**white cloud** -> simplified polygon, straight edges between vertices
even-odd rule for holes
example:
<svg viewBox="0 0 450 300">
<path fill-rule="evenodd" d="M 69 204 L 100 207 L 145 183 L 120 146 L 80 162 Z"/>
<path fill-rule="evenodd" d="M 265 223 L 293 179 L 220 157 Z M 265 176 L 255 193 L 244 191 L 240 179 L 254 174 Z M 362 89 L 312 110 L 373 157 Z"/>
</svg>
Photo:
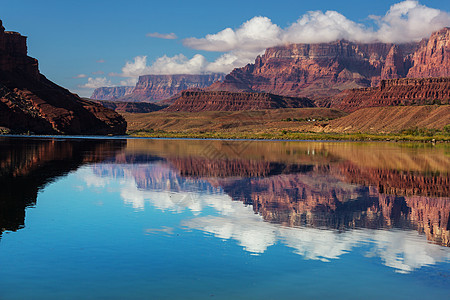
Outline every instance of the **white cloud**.
<svg viewBox="0 0 450 300">
<path fill-rule="evenodd" d="M 125 80 L 121 80 L 119 85 L 122 86 L 135 86 L 138 80 L 137 78 L 133 77 L 131 78 L 129 78 Z"/>
<path fill-rule="evenodd" d="M 99 70 L 99 71 L 92 72 L 93 75 L 103 75 L 104 73 L 104 72 Z"/>
<path fill-rule="evenodd" d="M 299 17 L 297 21 L 283 29 L 266 17 L 257 16 L 245 22 L 236 29 L 226 28 L 214 34 L 209 34 L 202 38 L 188 38 L 183 41 L 184 45 L 191 48 L 205 51 L 222 52 L 223 54 L 213 61 L 208 61 L 202 54 L 196 54 L 191 59 L 181 54 L 170 57 L 165 55 L 148 64 L 146 56 L 136 56 L 133 61 L 125 63 L 121 74 L 109 74 L 113 76 L 135 78 L 141 75 L 154 74 L 182 74 L 229 73 L 235 68 L 244 66 L 249 63 L 253 62 L 256 56 L 262 54 L 266 48 L 291 43 L 312 43 L 329 42 L 340 39 L 363 42 L 395 42 L 400 43 L 419 40 L 430 35 L 434 31 L 446 26 L 450 26 L 450 16 L 448 12 L 423 6 L 418 1 L 408 0 L 392 5 L 384 16 L 368 16 L 376 23 L 376 28 L 372 28 L 360 23 L 355 22 L 336 11 L 311 11 Z M 164 34 L 152 33 L 147 36 L 164 38 Z"/>
<path fill-rule="evenodd" d="M 173 39 L 177 39 L 178 38 L 176 34 L 174 33 L 163 34 L 161 33 L 156 32 L 152 33 L 147 33 L 146 36 L 149 37 L 164 39 L 169 39 L 169 40 Z"/>
<path fill-rule="evenodd" d="M 95 62 L 99 63 L 105 63 L 105 60 L 104 59 L 100 59 Z"/>
<path fill-rule="evenodd" d="M 384 42 L 395 42 L 399 43 L 419 40 L 430 35 L 434 31 L 438 30 L 446 26 L 450 26 L 450 17 L 449 13 L 436 9 L 430 8 L 420 4 L 418 1 L 414 1 L 408 0 L 391 6 L 386 15 L 380 18 L 374 17 L 378 22 L 380 28 L 376 33 L 376 38 Z"/>
<path fill-rule="evenodd" d="M 194 38 L 185 39 L 183 43 L 188 47 L 200 50 L 224 52 L 240 49 L 239 50 L 261 51 L 261 48 L 266 48 L 281 43 L 282 30 L 268 18 L 259 16 L 251 19 L 243 24 L 235 32 L 232 28 L 227 28 L 216 34 L 210 34 L 205 37 L 200 39 Z"/>
<path fill-rule="evenodd" d="M 82 88 L 86 88 L 93 89 L 101 87 L 108 87 L 113 86 L 113 85 L 110 80 L 109 80 L 105 77 L 99 77 L 95 78 L 89 77 L 87 83 L 78 87 Z"/>
<path fill-rule="evenodd" d="M 450 25 L 450 15 L 446 12 L 421 5 L 418 1 L 407 0 L 393 5 L 384 16 L 370 16 L 379 26 L 378 31 L 348 19 L 343 15 L 335 11 L 311 11 L 305 14 L 289 27 L 282 29 L 268 18 L 264 17 L 255 17 L 244 23 L 236 30 L 227 28 L 215 34 L 209 34 L 203 38 L 189 38 L 184 40 L 184 45 L 200 50 L 225 52 L 246 50 L 256 53 L 268 47 L 288 43 L 313 43 L 328 42 L 340 39 L 345 39 L 353 41 L 368 42 L 380 41 L 385 42 L 395 42 L 399 43 L 419 40 L 430 35 L 434 31 Z"/>
<path fill-rule="evenodd" d="M 74 78 L 85 78 L 88 76 L 85 74 L 79 74 L 73 77 Z"/>
</svg>

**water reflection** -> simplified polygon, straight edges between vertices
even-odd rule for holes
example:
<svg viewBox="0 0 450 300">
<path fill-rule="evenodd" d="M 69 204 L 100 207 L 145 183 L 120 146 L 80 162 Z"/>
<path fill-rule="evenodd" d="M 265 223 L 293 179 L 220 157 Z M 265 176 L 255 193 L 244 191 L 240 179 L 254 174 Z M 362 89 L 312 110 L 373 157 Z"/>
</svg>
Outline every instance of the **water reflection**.
<svg viewBox="0 0 450 300">
<path fill-rule="evenodd" d="M 181 221 L 185 230 L 198 230 L 224 240 L 235 240 L 244 250 L 259 256 L 276 244 L 283 244 L 306 259 L 329 261 L 337 259 L 356 248 L 363 246 L 368 248 L 367 257 L 379 257 L 384 265 L 405 273 L 427 265 L 450 260 L 449 242 L 450 186 L 448 148 L 434 148 L 389 144 L 271 142 L 248 142 L 151 140 L 60 142 L 52 139 L 29 144 L 9 142 L 1 144 L 4 150 L 0 158 L 1 184 L 12 187 L 2 191 L 1 227 L 7 230 L 17 230 L 23 223 L 25 205 L 34 204 L 38 190 L 56 177 L 89 163 L 90 167 L 84 168 L 77 173 L 87 187 L 107 188 L 114 181 L 124 203 L 141 212 L 149 204 L 162 211 L 177 213 L 189 211 L 193 217 Z M 174 229 L 163 227 L 148 230 L 147 234 L 172 233 Z"/>
<path fill-rule="evenodd" d="M 16 231 L 24 226 L 25 218 L 25 208 L 36 204 L 38 191 L 56 179 L 63 176 L 85 164 L 101 161 L 109 157 L 114 157 L 116 152 L 124 148 L 126 141 L 122 140 L 96 140 L 80 139 L 67 141 L 63 139 L 0 138 L 0 236 L 5 230 Z"/>
</svg>

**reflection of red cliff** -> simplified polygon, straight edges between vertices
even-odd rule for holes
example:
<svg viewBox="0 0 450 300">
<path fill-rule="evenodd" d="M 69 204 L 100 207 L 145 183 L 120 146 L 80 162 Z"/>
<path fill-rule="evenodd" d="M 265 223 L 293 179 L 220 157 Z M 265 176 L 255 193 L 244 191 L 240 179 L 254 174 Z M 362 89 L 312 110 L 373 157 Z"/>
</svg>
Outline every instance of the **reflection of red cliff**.
<svg viewBox="0 0 450 300">
<path fill-rule="evenodd" d="M 273 162 L 258 160 L 221 159 L 210 159 L 187 157 L 189 158 L 169 158 L 168 161 L 179 170 L 182 176 L 197 177 L 261 177 L 275 175 L 285 173 L 300 172 L 310 170 L 310 166 L 306 165 L 298 165 Z"/>
<path fill-rule="evenodd" d="M 417 172 L 411 172 L 388 169 L 364 168 L 358 167 L 350 163 L 340 163 L 338 167 L 337 175 L 341 175 L 344 180 L 350 183 L 368 186 L 369 185 L 378 187 L 380 193 L 408 196 L 416 195 L 440 197 L 450 197 L 450 174 L 424 174 Z"/>
</svg>

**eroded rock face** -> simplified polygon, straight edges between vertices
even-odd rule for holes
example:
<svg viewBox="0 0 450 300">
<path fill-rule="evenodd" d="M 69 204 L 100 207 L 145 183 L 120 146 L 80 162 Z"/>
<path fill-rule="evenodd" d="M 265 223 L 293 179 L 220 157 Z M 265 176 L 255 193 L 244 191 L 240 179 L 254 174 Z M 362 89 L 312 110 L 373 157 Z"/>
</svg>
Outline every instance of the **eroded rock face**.
<svg viewBox="0 0 450 300">
<path fill-rule="evenodd" d="M 450 27 L 446 27 L 432 34 L 429 40 L 424 40 L 421 42 L 421 46 L 415 53 L 413 59 L 413 65 L 406 76 L 412 78 L 435 77 L 446 77 L 450 76 Z"/>
<path fill-rule="evenodd" d="M 123 97 L 127 95 L 131 94 L 134 89 L 134 86 L 120 86 L 116 87 L 103 87 L 95 89 L 91 97 L 89 98 L 96 100 L 112 100 Z"/>
<path fill-rule="evenodd" d="M 345 41 L 336 41 L 338 42 L 315 44 L 294 44 L 270 48 L 266 50 L 265 54 L 256 58 L 255 63 L 234 70 L 221 82 L 215 84 L 208 89 L 213 90 L 240 91 L 257 91 L 289 96 L 306 97 L 316 100 L 323 99 L 336 94 L 346 89 L 352 88 L 376 86 L 384 78 L 395 78 L 404 77 L 410 64 L 410 56 L 418 47 L 417 43 L 397 45 L 380 43 L 368 44 L 356 43 Z"/>
<path fill-rule="evenodd" d="M 128 95 L 118 99 L 119 101 L 136 102 L 157 102 L 171 97 L 179 93 L 184 90 L 199 88 L 205 88 L 217 81 L 223 79 L 224 74 L 212 74 L 198 75 L 177 74 L 173 75 L 148 75 L 140 76 L 137 84 L 132 93 Z"/>
<path fill-rule="evenodd" d="M 190 112 L 209 111 L 229 111 L 252 110 L 259 110 L 281 108 L 289 108 L 314 107 L 314 103 L 307 98 L 302 98 L 286 97 L 264 93 L 233 92 L 215 91 L 183 91 L 178 99 L 164 111 L 186 111 Z"/>
<path fill-rule="evenodd" d="M 450 77 L 442 78 L 409 78 L 386 80 L 382 80 L 378 87 L 359 89 L 353 89 L 347 90 L 334 97 L 331 106 L 342 110 L 351 112 L 361 108 L 368 107 L 407 105 L 448 104 L 450 99 Z"/>
<path fill-rule="evenodd" d="M 166 107 L 167 106 L 161 106 L 156 104 L 144 102 L 132 102 L 114 101 L 99 100 L 95 101 L 97 102 L 104 106 L 117 112 L 141 113 L 147 113 L 160 110 Z"/>
<path fill-rule="evenodd" d="M 91 101 L 83 100 L 78 96 L 46 79 L 43 75 L 39 73 L 37 60 L 27 56 L 26 37 L 14 32 L 5 32 L 0 22 L 0 127 L 5 127 L 15 133 L 30 132 L 38 134 L 124 134 L 126 130 L 126 121 L 117 113 Z"/>
</svg>

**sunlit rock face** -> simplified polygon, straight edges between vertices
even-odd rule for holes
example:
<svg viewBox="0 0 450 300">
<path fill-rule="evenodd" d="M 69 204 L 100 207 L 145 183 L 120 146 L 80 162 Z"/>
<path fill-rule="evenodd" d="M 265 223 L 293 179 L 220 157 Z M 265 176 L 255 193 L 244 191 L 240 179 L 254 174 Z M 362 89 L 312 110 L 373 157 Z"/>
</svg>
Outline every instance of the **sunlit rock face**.
<svg viewBox="0 0 450 300">
<path fill-rule="evenodd" d="M 321 101 L 346 89 L 352 88 L 376 86 L 383 79 L 404 77 L 411 64 L 410 55 L 419 47 L 418 43 L 397 45 L 380 43 L 366 44 L 342 41 L 328 43 L 314 44 L 294 44 L 266 49 L 264 55 L 257 57 L 254 64 L 250 64 L 242 68 L 233 70 L 223 81 L 215 84 L 208 89 L 213 90 L 240 91 L 250 91 L 267 92 L 280 95 L 300 97 L 306 97 L 316 100 L 318 104 L 326 104 Z"/>
<path fill-rule="evenodd" d="M 311 100 L 307 98 L 301 98 L 281 96 L 265 93 L 232 92 L 220 91 L 184 91 L 173 101 L 175 102 L 163 110 L 168 111 L 185 111 L 189 112 L 212 111 L 240 111 L 259 110 L 285 108 L 294 108 L 313 107 L 315 106 Z"/>
<path fill-rule="evenodd" d="M 126 122 L 123 117 L 97 103 L 82 99 L 76 95 L 50 81 L 39 72 L 37 60 L 27 55 L 26 37 L 14 32 L 5 31 L 0 20 L 0 127 L 4 127 L 8 130 L 17 133 L 31 132 L 39 134 L 124 134 L 126 130 Z"/>
<path fill-rule="evenodd" d="M 118 87 L 103 87 L 95 89 L 91 97 L 90 98 L 94 100 L 114 100 L 121 97 L 131 94 L 134 89 L 134 86 L 120 86 Z"/>
<path fill-rule="evenodd" d="M 440 77 L 438 78 L 409 78 L 386 80 L 382 80 L 378 87 L 359 89 L 352 89 L 344 91 L 333 98 L 331 106 L 347 111 L 351 112 L 361 108 L 368 107 L 393 106 L 402 105 L 418 105 L 441 104 L 448 104 L 450 100 L 450 77 Z"/>
<path fill-rule="evenodd" d="M 437 77 L 450 77 L 450 27 L 446 27 L 432 34 L 430 38 L 422 41 L 419 49 L 414 54 L 412 59 L 413 65 L 408 72 L 407 77 L 414 78 Z"/>
<path fill-rule="evenodd" d="M 411 78 L 450 77 L 450 28 L 444 28 L 420 42 L 405 44 L 394 44 L 378 43 L 368 44 L 345 41 L 315 44 L 293 44 L 269 48 L 265 51 L 264 55 L 257 57 L 254 63 L 234 70 L 221 82 L 216 83 L 207 89 L 215 91 L 246 92 L 256 91 L 296 97 L 305 97 L 315 100 L 316 105 L 321 106 L 335 105 L 342 96 L 333 99 L 334 96 L 345 90 L 373 87 L 378 87 L 383 80 Z M 371 106 L 396 105 L 398 101 L 404 104 L 402 96 L 413 96 L 418 89 L 419 95 L 414 98 L 418 104 L 423 102 L 426 93 L 430 97 L 440 96 L 439 86 L 421 82 L 413 88 L 407 86 L 402 89 L 396 88 L 393 93 L 386 93 L 384 98 L 377 94 L 375 89 L 361 90 L 358 95 L 370 98 L 362 101 L 368 107 L 367 101 L 372 101 Z M 370 97 L 366 95 L 367 91 L 371 91 Z M 443 96 L 448 101 L 448 93 Z"/>
<path fill-rule="evenodd" d="M 217 81 L 223 79 L 224 74 L 213 73 L 213 74 L 196 75 L 184 74 L 162 75 L 146 75 L 140 76 L 138 81 L 132 92 L 127 94 L 122 97 L 118 97 L 114 100 L 120 101 L 133 102 L 157 102 L 174 96 L 184 90 L 193 89 L 200 89 L 205 88 Z"/>
</svg>

